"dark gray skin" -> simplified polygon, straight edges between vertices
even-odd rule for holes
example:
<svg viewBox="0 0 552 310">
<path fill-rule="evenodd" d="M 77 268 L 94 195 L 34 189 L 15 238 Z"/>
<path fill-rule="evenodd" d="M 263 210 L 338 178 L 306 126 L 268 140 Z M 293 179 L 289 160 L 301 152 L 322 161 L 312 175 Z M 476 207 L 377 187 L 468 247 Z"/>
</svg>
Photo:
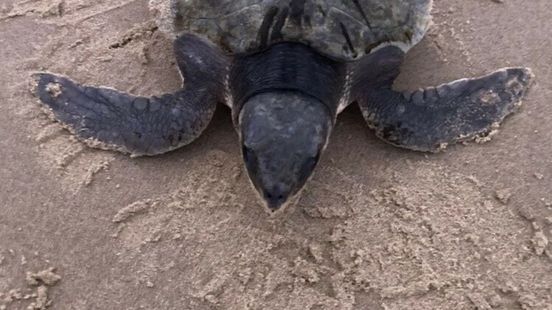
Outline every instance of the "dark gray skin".
<svg viewBox="0 0 552 310">
<path fill-rule="evenodd" d="M 259 94 L 249 100 L 245 105 L 241 113 L 240 122 L 240 131 L 242 143 L 242 152 L 245 163 L 253 184 L 271 210 L 276 210 L 286 203 L 288 199 L 299 192 L 311 175 L 329 138 L 332 127 L 332 117 L 327 108 L 316 99 L 298 93 L 282 92 Z"/>
<path fill-rule="evenodd" d="M 228 65 L 228 59 L 222 55 L 208 43 L 190 35 L 184 35 L 174 42 L 174 50 L 178 66 L 186 82 L 182 89 L 172 94 L 149 98 L 132 96 L 112 89 L 81 86 L 64 77 L 46 73 L 38 73 L 34 75 L 36 84 L 35 93 L 54 118 L 60 122 L 78 138 L 93 147 L 109 150 L 115 150 L 135 156 L 151 156 L 165 153 L 190 143 L 196 139 L 208 125 L 215 111 L 217 103 L 224 101 L 224 72 Z"/>
<path fill-rule="evenodd" d="M 231 107 L 236 128 L 240 136 L 245 164 L 253 184 L 270 210 L 275 211 L 279 209 L 302 189 L 314 170 L 327 143 L 339 111 L 350 102 L 357 102 L 368 124 L 380 138 L 397 146 L 419 151 L 434 152 L 441 150 L 448 144 L 465 141 L 489 134 L 495 126 L 519 106 L 531 83 L 532 77 L 530 70 L 522 68 L 504 69 L 477 79 L 463 80 L 411 93 L 393 91 L 392 86 L 404 58 L 403 50 L 394 46 L 384 47 L 365 56 L 357 62 L 348 63 L 331 59 L 302 44 L 282 42 L 257 53 L 230 56 L 225 55 L 210 43 L 187 33 L 175 41 L 175 53 L 178 65 L 186 82 L 183 89 L 173 94 L 150 98 L 136 97 L 110 89 L 81 86 L 65 78 L 47 73 L 39 73 L 34 76 L 36 83 L 35 93 L 53 117 L 90 146 L 120 151 L 136 156 L 161 154 L 188 144 L 200 135 L 212 118 L 217 102 L 223 102 Z"/>
</svg>

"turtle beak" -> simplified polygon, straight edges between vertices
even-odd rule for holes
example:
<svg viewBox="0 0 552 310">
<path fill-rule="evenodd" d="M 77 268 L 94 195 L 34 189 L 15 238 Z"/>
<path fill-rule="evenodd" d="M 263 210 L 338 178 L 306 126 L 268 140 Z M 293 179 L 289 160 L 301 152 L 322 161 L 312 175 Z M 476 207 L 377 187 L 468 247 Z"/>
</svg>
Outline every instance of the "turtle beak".
<svg viewBox="0 0 552 310">
<path fill-rule="evenodd" d="M 245 164 L 250 178 L 254 186 L 259 193 L 264 203 L 269 210 L 273 212 L 277 211 L 287 204 L 287 202 L 301 190 L 306 182 L 312 174 L 318 162 L 319 155 L 313 156 L 302 156 L 298 155 L 292 156 L 293 152 L 269 153 L 256 151 L 244 145 L 242 151 Z M 286 148 L 285 146 L 280 145 L 281 147 Z"/>
<path fill-rule="evenodd" d="M 240 124 L 243 158 L 251 181 L 269 210 L 274 212 L 280 209 L 302 189 L 313 172 L 326 145 L 331 130 L 332 122 L 327 108 L 316 99 L 289 92 L 276 92 L 257 95 L 246 102 L 240 114 Z"/>
</svg>

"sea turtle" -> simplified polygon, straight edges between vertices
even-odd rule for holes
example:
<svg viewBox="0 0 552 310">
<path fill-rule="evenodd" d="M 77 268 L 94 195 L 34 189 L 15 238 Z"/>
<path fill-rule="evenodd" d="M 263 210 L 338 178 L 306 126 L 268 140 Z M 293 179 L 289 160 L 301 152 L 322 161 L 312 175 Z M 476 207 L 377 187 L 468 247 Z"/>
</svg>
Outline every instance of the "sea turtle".
<svg viewBox="0 0 552 310">
<path fill-rule="evenodd" d="M 515 111 L 530 86 L 533 75 L 528 68 L 505 68 L 479 78 L 461 80 L 412 92 L 399 92 L 392 88 L 406 53 L 424 37 L 431 22 L 432 0 L 152 0 L 151 4 L 158 16 L 158 26 L 174 39 L 174 51 L 177 63 L 185 82 L 183 88 L 172 94 L 149 98 L 135 96 L 111 89 L 82 86 L 64 77 L 47 73 L 34 74 L 35 93 L 52 115 L 81 140 L 94 147 L 119 151 L 136 156 L 150 156 L 168 152 L 188 144 L 198 137 L 209 123 L 220 101 L 231 108 L 234 124 L 240 139 L 243 159 L 251 181 L 269 210 L 277 210 L 298 194 L 313 172 L 327 144 L 338 114 L 351 103 L 357 103 L 369 127 L 375 130 L 378 137 L 396 146 L 424 152 L 438 152 L 450 144 L 487 136 L 508 115 Z"/>
</svg>

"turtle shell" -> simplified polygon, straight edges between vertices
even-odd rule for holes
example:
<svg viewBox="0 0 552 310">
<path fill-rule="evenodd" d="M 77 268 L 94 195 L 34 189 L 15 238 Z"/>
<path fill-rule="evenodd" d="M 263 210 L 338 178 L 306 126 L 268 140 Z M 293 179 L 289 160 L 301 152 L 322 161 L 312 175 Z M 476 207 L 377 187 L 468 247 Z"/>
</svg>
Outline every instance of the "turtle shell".
<svg viewBox="0 0 552 310">
<path fill-rule="evenodd" d="M 407 50 L 420 41 L 428 29 L 431 20 L 430 13 L 433 0 L 152 0 L 152 4 L 157 3 L 157 7 L 162 13 L 160 17 L 160 27 L 175 35 L 182 33 L 193 33 L 207 38 L 229 53 L 236 54 L 256 52 L 272 44 L 283 41 L 305 43 L 321 53 L 339 60 L 352 61 L 370 53 L 372 49 L 384 43 L 394 43 Z"/>
</svg>

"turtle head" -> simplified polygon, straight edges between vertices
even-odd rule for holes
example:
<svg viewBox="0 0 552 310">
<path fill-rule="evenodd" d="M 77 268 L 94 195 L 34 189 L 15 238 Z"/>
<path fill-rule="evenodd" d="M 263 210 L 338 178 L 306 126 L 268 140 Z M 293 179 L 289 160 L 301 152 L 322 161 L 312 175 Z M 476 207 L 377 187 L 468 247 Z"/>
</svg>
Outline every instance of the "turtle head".
<svg viewBox="0 0 552 310">
<path fill-rule="evenodd" d="M 306 182 L 312 174 L 327 143 L 333 124 L 329 110 L 325 105 L 315 98 L 296 92 L 275 91 L 257 95 L 249 99 L 244 105 L 240 113 L 239 123 L 241 134 L 242 154 L 250 179 L 269 209 L 274 212 L 283 206 L 302 189 Z"/>
</svg>

